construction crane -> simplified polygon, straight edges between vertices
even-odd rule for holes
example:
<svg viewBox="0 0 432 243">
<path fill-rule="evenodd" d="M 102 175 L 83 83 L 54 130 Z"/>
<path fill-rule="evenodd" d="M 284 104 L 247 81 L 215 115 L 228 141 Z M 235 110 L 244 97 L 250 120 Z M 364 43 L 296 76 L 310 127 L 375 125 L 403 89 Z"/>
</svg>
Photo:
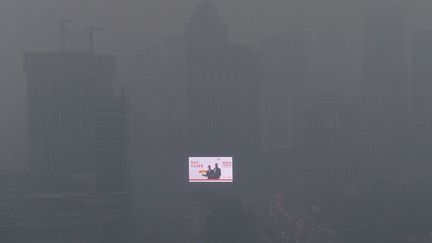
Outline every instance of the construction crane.
<svg viewBox="0 0 432 243">
<path fill-rule="evenodd" d="M 41 20 L 35 19 L 37 20 L 31 19 L 27 21 L 30 21 L 36 23 L 49 23 L 56 24 L 59 26 L 61 38 L 60 43 L 60 50 L 61 52 L 65 52 L 66 50 L 66 36 L 67 38 L 66 24 L 71 24 L 75 23 L 71 20 L 64 19 L 56 20 Z"/>
<path fill-rule="evenodd" d="M 93 26 L 91 26 L 84 29 L 84 31 L 88 33 L 89 47 L 89 52 L 93 54 L 95 53 L 94 38 L 94 33 L 97 31 L 103 31 L 104 29 L 104 28 Z"/>
</svg>

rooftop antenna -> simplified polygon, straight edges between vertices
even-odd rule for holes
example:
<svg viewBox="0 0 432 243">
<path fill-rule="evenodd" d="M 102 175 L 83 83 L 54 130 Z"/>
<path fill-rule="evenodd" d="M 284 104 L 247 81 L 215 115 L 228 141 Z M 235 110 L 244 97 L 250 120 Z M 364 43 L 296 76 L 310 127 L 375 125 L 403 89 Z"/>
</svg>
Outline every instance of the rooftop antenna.
<svg viewBox="0 0 432 243">
<path fill-rule="evenodd" d="M 95 53 L 94 38 L 94 34 L 96 31 L 100 31 L 104 30 L 103 28 L 94 26 L 91 26 L 84 29 L 84 31 L 88 33 L 89 43 L 89 52 L 93 54 Z"/>
<path fill-rule="evenodd" d="M 66 24 L 71 24 L 75 23 L 71 20 L 64 19 L 56 20 L 43 20 L 35 19 L 31 19 L 27 21 L 30 21 L 36 23 L 49 23 L 56 24 L 59 26 L 61 38 L 60 43 L 60 50 L 61 52 L 65 52 L 66 50 L 66 35 L 67 33 L 66 28 Z"/>
</svg>

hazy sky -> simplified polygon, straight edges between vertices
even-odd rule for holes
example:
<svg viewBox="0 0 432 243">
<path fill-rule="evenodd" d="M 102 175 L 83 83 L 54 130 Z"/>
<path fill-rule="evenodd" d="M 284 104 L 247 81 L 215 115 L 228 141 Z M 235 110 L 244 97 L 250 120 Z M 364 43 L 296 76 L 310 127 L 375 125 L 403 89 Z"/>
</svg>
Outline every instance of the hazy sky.
<svg viewBox="0 0 432 243">
<path fill-rule="evenodd" d="M 35 23 L 28 20 L 53 20 L 62 18 L 75 20 L 75 24 L 69 27 L 69 43 L 71 48 L 77 50 L 85 48 L 86 37 L 82 29 L 90 24 L 105 27 L 107 31 L 99 34 L 97 40 L 99 50 L 120 55 L 144 54 L 154 48 L 160 48 L 168 36 L 175 36 L 183 31 L 183 26 L 192 13 L 197 0 L 31 0 L 0 0 L 0 34 L 1 38 L 0 53 L 0 167 L 15 164 L 21 164 L 25 161 L 26 127 L 25 80 L 21 70 L 21 56 L 23 52 L 34 50 L 54 50 L 58 45 L 58 27 L 47 23 Z M 351 49 L 361 48 L 357 33 L 360 29 L 360 19 L 363 3 L 358 0 L 213 0 L 219 9 L 229 27 L 231 39 L 234 43 L 260 44 L 263 39 L 296 26 L 311 26 L 320 33 L 331 27 L 347 32 L 346 37 L 349 43 L 345 46 L 350 60 L 357 60 Z M 432 28 L 432 5 L 430 0 L 407 0 L 410 8 L 410 19 L 415 27 Z M 327 51 L 323 48 L 322 57 L 332 56 L 332 52 Z M 325 37 L 329 44 L 333 41 Z M 321 47 L 317 44 L 318 54 Z"/>
</svg>

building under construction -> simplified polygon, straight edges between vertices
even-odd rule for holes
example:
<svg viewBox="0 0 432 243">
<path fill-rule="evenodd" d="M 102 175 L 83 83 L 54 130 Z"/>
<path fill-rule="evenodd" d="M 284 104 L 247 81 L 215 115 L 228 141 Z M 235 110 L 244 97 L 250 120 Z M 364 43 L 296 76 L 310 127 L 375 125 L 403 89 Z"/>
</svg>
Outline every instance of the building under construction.
<svg viewBox="0 0 432 243">
<path fill-rule="evenodd" d="M 128 123 L 127 115 L 128 109 L 128 100 L 125 94 L 116 95 L 113 86 L 113 79 L 116 67 L 114 55 L 99 55 L 92 52 L 61 52 L 26 53 L 23 59 L 24 71 L 27 75 L 28 119 L 28 148 L 29 168 L 34 172 L 45 174 L 60 174 L 69 180 L 79 180 L 83 177 L 93 177 L 95 184 L 95 188 L 105 191 L 124 191 L 126 187 Z"/>
</svg>

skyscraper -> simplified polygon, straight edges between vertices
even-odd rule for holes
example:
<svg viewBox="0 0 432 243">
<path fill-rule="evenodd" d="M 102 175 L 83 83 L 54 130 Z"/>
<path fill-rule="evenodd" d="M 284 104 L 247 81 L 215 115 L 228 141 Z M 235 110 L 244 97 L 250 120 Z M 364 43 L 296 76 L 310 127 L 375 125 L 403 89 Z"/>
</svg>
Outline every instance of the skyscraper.
<svg viewBox="0 0 432 243">
<path fill-rule="evenodd" d="M 412 111 L 413 119 L 413 137 L 412 144 L 414 161 L 417 162 L 418 168 L 417 166 L 418 172 L 431 171 L 425 168 L 429 168 L 432 148 L 432 95 L 431 97 L 432 86 L 432 31 L 428 30 L 414 31 L 412 45 L 412 95 L 413 107 Z"/>
<path fill-rule="evenodd" d="M 127 116 L 127 97 L 114 95 L 112 83 L 115 72 L 115 57 L 107 55 L 98 55 L 91 53 L 59 52 L 46 52 L 42 53 L 28 53 L 23 56 L 24 71 L 27 75 L 28 109 L 29 168 L 36 172 L 51 174 L 61 174 L 73 178 L 83 172 L 94 172 L 99 179 L 100 186 L 110 190 L 123 190 L 125 186 L 125 180 L 127 160 L 127 137 L 128 133 Z M 113 185 L 106 187 L 109 180 Z"/>
<path fill-rule="evenodd" d="M 432 73 L 432 31 L 423 30 L 414 32 L 413 37 L 413 58 L 412 56 L 413 63 L 412 67 L 413 71 L 413 88 L 412 86 L 413 94 L 413 118 L 415 123 L 428 126 L 432 121 L 432 97 L 430 93 L 432 89 L 432 79 L 431 81 Z"/>
<path fill-rule="evenodd" d="M 351 141 L 350 132 L 349 115 L 346 102 L 342 96 L 333 95 L 319 98 L 315 100 L 314 108 L 309 114 L 306 120 L 306 131 L 305 135 L 306 139 L 307 162 L 310 163 L 308 167 L 311 169 L 311 173 L 317 173 L 313 176 L 325 178 L 328 181 L 339 179 L 346 175 L 349 165 L 349 158 L 348 153 Z"/>
<path fill-rule="evenodd" d="M 230 45 L 229 50 L 229 78 L 233 86 L 237 86 L 235 89 L 237 93 L 231 94 L 234 99 L 233 104 L 238 103 L 236 113 L 234 115 L 238 116 L 239 125 L 238 129 L 239 139 L 237 148 L 244 151 L 255 151 L 260 148 L 261 144 L 262 134 L 261 130 L 262 124 L 260 115 L 261 113 L 261 103 L 262 99 L 261 94 L 262 83 L 261 64 L 258 51 L 253 46 L 239 45 Z"/>
<path fill-rule="evenodd" d="M 306 90 L 309 49 L 308 39 L 304 31 L 293 30 L 285 34 L 268 39 L 260 50 L 263 60 L 263 78 L 265 81 L 262 88 L 263 102 L 263 147 L 267 150 L 282 150 L 288 152 L 292 155 L 299 151 L 301 147 L 304 129 L 302 127 L 304 123 L 307 99 Z"/>
<path fill-rule="evenodd" d="M 258 56 L 253 48 L 249 47 L 229 44 L 226 26 L 214 5 L 207 1 L 202 1 L 197 7 L 194 14 L 186 26 L 186 47 L 188 90 L 188 125 L 189 143 L 194 153 L 210 153 L 229 154 L 241 147 L 253 147 L 252 142 L 258 143 L 259 131 L 259 69 Z"/>
<path fill-rule="evenodd" d="M 365 36 L 364 77 L 366 108 L 369 119 L 368 127 L 370 132 L 369 137 L 370 151 L 376 155 L 392 155 L 398 157 L 398 153 L 406 140 L 404 137 L 407 131 L 409 112 L 409 92 L 406 29 L 406 17 L 405 8 L 399 5 L 373 5 L 367 9 L 365 20 Z"/>
<path fill-rule="evenodd" d="M 235 93 L 234 87 L 230 87 L 228 77 L 228 39 L 226 26 L 222 19 L 219 15 L 214 5 L 206 1 L 202 1 L 197 7 L 194 14 L 186 26 L 186 54 L 187 60 L 188 92 L 188 129 L 190 144 L 194 149 L 202 150 L 229 147 L 229 143 L 235 143 L 228 136 L 236 137 L 234 133 L 238 125 L 238 119 L 235 113 L 235 104 L 232 104 L 232 94 Z"/>
</svg>

